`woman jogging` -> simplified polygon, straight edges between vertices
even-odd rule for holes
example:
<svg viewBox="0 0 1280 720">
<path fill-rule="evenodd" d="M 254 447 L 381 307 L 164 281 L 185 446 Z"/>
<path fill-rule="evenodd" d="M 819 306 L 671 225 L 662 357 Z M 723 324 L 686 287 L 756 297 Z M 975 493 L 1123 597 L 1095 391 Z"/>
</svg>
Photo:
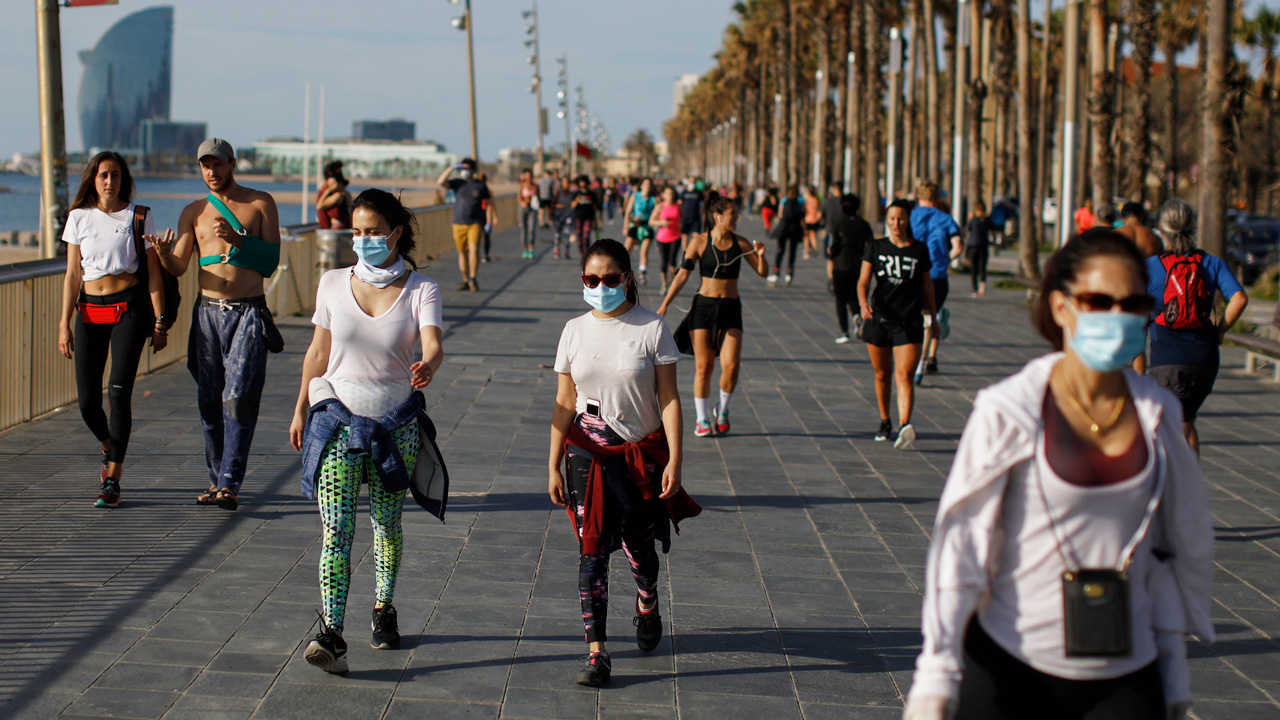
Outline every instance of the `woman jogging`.
<svg viewBox="0 0 1280 720">
<path fill-rule="evenodd" d="M 639 273 L 638 281 L 640 285 L 647 285 L 647 259 L 651 241 L 654 235 L 653 229 L 649 223 L 656 205 L 653 181 L 647 177 L 640 181 L 639 189 L 628 197 L 623 214 L 623 231 L 626 238 L 626 249 L 630 252 L 639 242 L 640 248 Z"/>
<path fill-rule="evenodd" d="M 675 189 L 670 186 L 664 189 L 661 196 L 662 200 L 655 209 L 649 221 L 650 226 L 657 228 L 656 238 L 659 250 L 661 285 L 660 293 L 665 293 L 676 266 L 681 245 L 682 212 Z"/>
<path fill-rule="evenodd" d="M 990 241 L 991 223 L 987 216 L 985 206 L 982 202 L 977 201 L 967 226 L 967 237 L 965 243 L 966 252 L 970 259 L 972 276 L 973 297 L 980 298 L 985 295 L 985 290 Z"/>
<path fill-rule="evenodd" d="M 1056 718 L 1062 720 L 1164 720 L 1183 718 L 1191 699 L 1185 633 L 1211 643 L 1215 633 L 1211 617 L 1214 531 L 1200 465 L 1182 435 L 1180 404 L 1153 381 L 1125 368 L 1144 347 L 1150 300 L 1143 257 L 1133 243 L 1107 229 L 1075 236 L 1048 261 L 1035 315 L 1036 327 L 1057 352 L 1033 360 L 1018 373 L 978 393 L 940 500 L 927 562 L 922 651 L 918 659 L 905 715 L 908 720 Z"/>
<path fill-rule="evenodd" d="M 816 188 L 810 187 L 804 189 L 803 201 L 804 205 L 804 249 L 803 258 L 807 260 L 811 258 L 813 253 L 818 252 L 818 233 L 823 229 L 821 207 L 821 203 Z"/>
<path fill-rule="evenodd" d="M 658 646 L 663 632 L 656 591 L 660 564 L 654 543 L 660 542 L 664 553 L 669 552 L 671 523 L 697 514 L 700 510 L 681 488 L 682 424 L 676 369 L 679 353 L 662 317 L 638 305 L 629 252 L 617 241 L 605 239 L 591 245 L 582 265 L 583 296 L 592 309 L 567 323 L 561 335 L 554 366 L 559 378 L 550 434 L 548 493 L 555 504 L 567 508 L 580 544 L 579 593 L 589 651 L 576 683 L 596 687 L 608 683 L 612 664 L 607 650 L 608 574 L 610 553 L 620 548 L 625 551 L 637 589 L 634 620 L 637 646 L 648 653 Z"/>
<path fill-rule="evenodd" d="M 789 286 L 792 282 L 797 249 L 803 240 L 805 230 L 803 221 L 804 211 L 797 186 L 793 185 L 788 188 L 786 197 L 781 202 L 774 228 L 769 233 L 778 240 L 778 246 L 772 270 L 766 278 L 771 287 L 777 283 L 784 256 L 787 255 L 788 265 L 784 283 Z"/>
<path fill-rule="evenodd" d="M 403 548 L 401 521 L 405 493 L 412 485 L 416 499 L 442 519 L 447 488 L 424 491 L 435 502 L 425 502 L 417 473 L 439 462 L 433 440 L 434 428 L 425 414 L 422 393 L 442 363 L 442 311 L 438 284 L 412 270 L 415 218 L 392 194 L 371 188 L 354 200 L 353 221 L 356 266 L 325 272 L 317 287 L 314 337 L 305 355 L 299 394 L 289 433 L 293 448 L 303 451 L 302 492 L 317 499 L 323 532 L 319 569 L 322 602 L 321 631 L 303 652 L 307 662 L 334 674 L 348 671 L 343 630 L 351 573 L 351 554 L 361 484 L 368 484 L 376 574 L 371 646 L 375 649 L 398 649 L 400 640 L 393 594 Z"/>
<path fill-rule="evenodd" d="M 1174 198 L 1163 203 L 1157 218 L 1157 229 L 1168 251 L 1146 259 L 1150 282 L 1147 290 L 1155 302 L 1154 320 L 1151 324 L 1151 357 L 1147 373 L 1181 401 L 1185 436 L 1192 449 L 1199 455 L 1199 439 L 1195 424 L 1198 411 L 1213 389 L 1220 365 L 1219 348 L 1227 331 L 1242 315 L 1248 304 L 1248 297 L 1231 271 L 1222 260 L 1199 249 L 1195 243 L 1196 221 L 1194 211 L 1187 202 Z M 1213 303 L 1219 290 L 1228 302 L 1219 322 L 1213 320 Z"/>
<path fill-rule="evenodd" d="M 772 226 L 776 216 L 778 208 L 778 201 L 776 188 L 771 187 L 766 190 L 763 198 L 759 206 L 759 211 L 766 233 L 772 233 Z"/>
<path fill-rule="evenodd" d="M 919 359 L 924 338 L 923 310 L 927 310 L 931 332 L 937 334 L 936 309 L 933 286 L 928 275 L 931 266 L 927 246 L 911 237 L 910 222 L 911 203 L 900 199 L 890 204 L 886 214 L 887 238 L 874 239 L 866 244 L 857 287 L 858 300 L 864 323 L 862 332 L 874 370 L 877 402 L 880 415 L 880 424 L 874 439 L 879 442 L 891 439 L 890 404 L 892 385 L 897 384 L 900 428 L 893 447 L 901 450 L 910 449 L 916 434 L 911 422 L 914 400 L 912 373 Z M 870 292 L 870 284 L 873 277 L 877 280 L 874 292 Z"/>
<path fill-rule="evenodd" d="M 154 236 L 154 222 L 147 208 L 132 203 L 133 181 L 124 157 L 110 151 L 96 154 L 86 165 L 62 235 L 67 245 L 67 267 L 63 287 L 57 348 L 67 359 L 74 356 L 79 408 L 83 419 L 102 447 L 100 484 L 95 506 L 110 509 L 119 505 L 121 476 L 131 431 L 131 395 L 143 349 L 149 338 L 156 353 L 167 345 L 167 331 L 174 319 L 163 317 L 164 293 L 159 263 L 149 239 Z M 109 351 L 112 359 L 107 388 L 110 416 L 102 410 L 103 377 Z"/>
<path fill-rule="evenodd" d="M 730 432 L 729 404 L 738 380 L 743 331 L 741 302 L 738 290 L 738 281 L 743 259 L 762 277 L 766 274 L 765 247 L 761 242 L 750 243 L 736 233 L 738 210 L 730 198 L 715 198 L 708 201 L 704 224 L 710 231 L 692 236 L 684 258 L 657 313 L 664 317 L 696 266 L 701 276 L 699 290 L 676 334 L 680 351 L 688 353 L 691 349 L 695 357 L 694 399 L 696 411 L 695 436 L 702 437 Z M 719 400 L 713 411 L 710 395 L 712 371 L 718 354 L 721 364 Z"/>
</svg>

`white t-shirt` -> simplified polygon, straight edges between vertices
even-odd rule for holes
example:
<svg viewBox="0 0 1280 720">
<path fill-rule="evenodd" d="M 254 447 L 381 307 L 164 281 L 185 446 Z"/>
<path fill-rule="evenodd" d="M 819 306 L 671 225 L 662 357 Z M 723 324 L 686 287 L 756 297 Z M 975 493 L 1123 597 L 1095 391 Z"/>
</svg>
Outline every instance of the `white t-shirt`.
<svg viewBox="0 0 1280 720">
<path fill-rule="evenodd" d="M 601 416 L 613 430 L 629 442 L 638 442 L 657 430 L 662 423 L 656 388 L 655 366 L 677 363 L 680 358 L 679 350 L 662 317 L 638 305 L 621 315 L 613 318 L 598 318 L 590 312 L 568 321 L 562 333 L 554 366 L 555 372 L 569 374 L 575 383 L 577 392 L 576 413 L 585 413 L 588 399 L 599 402 Z"/>
<path fill-rule="evenodd" d="M 357 305 L 351 286 L 356 280 L 350 267 L 327 271 L 319 281 L 313 324 L 328 329 L 332 336 L 328 368 L 323 376 L 332 386 L 338 398 L 353 414 L 379 419 L 402 403 L 412 392 L 410 366 L 421 358 L 420 329 L 426 326 L 443 327 L 442 308 L 438 287 L 434 280 L 410 271 L 406 283 L 392 307 L 377 318 L 369 315 Z"/>
<path fill-rule="evenodd" d="M 132 231 L 135 203 L 129 203 L 125 209 L 115 213 L 107 213 L 95 207 L 74 209 L 70 211 L 62 239 L 68 244 L 80 246 L 83 281 L 90 281 L 122 273 L 136 273 L 138 269 L 138 259 Z M 154 214 L 148 211 L 144 224 L 144 235 L 154 234 Z M 144 240 L 144 248 L 151 248 L 150 243 Z"/>
</svg>

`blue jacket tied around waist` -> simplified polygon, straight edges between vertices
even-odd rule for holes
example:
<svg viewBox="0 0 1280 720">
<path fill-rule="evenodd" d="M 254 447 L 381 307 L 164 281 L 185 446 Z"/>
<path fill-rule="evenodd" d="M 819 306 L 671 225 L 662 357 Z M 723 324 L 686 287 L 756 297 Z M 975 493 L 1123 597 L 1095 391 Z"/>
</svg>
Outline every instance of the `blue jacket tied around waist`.
<svg viewBox="0 0 1280 720">
<path fill-rule="evenodd" d="M 425 402 L 420 392 L 413 392 L 407 400 L 379 420 L 355 415 L 337 399 L 330 398 L 320 401 L 310 408 L 304 434 L 301 484 L 303 493 L 309 498 L 315 498 L 315 485 L 324 448 L 344 424 L 351 428 L 347 448 L 353 454 L 371 455 L 378 470 L 378 480 L 387 491 L 410 490 L 419 505 L 443 522 L 446 509 L 449 483 L 447 469 L 435 441 L 436 430 L 425 410 Z M 414 420 L 418 421 L 420 446 L 417 463 L 411 477 L 391 433 Z"/>
</svg>

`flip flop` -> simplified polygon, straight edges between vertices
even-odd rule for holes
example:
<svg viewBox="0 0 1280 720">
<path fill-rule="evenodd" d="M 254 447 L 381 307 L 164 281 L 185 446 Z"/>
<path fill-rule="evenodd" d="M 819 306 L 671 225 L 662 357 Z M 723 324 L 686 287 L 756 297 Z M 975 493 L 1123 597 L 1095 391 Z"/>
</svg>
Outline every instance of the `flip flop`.
<svg viewBox="0 0 1280 720">
<path fill-rule="evenodd" d="M 207 506 L 216 504 L 216 496 L 219 489 L 215 486 L 211 486 L 207 491 L 197 496 L 196 503 L 199 505 Z"/>
<path fill-rule="evenodd" d="M 234 492 L 224 488 L 217 491 L 215 502 L 217 506 L 225 510 L 236 510 L 238 507 L 238 501 Z"/>
</svg>

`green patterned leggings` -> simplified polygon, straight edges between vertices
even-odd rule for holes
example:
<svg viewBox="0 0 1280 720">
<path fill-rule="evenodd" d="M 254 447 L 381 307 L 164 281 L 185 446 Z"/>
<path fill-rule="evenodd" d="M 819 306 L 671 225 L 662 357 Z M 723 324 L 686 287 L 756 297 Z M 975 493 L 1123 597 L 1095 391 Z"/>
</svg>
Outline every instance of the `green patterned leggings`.
<svg viewBox="0 0 1280 720">
<path fill-rule="evenodd" d="M 317 497 L 323 529 L 323 543 L 318 572 L 326 624 L 338 631 L 342 631 L 351 575 L 351 554 L 356 525 L 357 503 L 362 481 L 369 486 L 376 582 L 376 600 L 381 603 L 391 603 L 403 548 L 401 517 L 406 491 L 389 492 L 382 487 L 371 455 L 351 454 L 346 450 L 351 428 L 343 425 L 324 448 L 317 485 Z M 418 424 L 416 420 L 391 433 L 411 475 L 417 460 L 419 445 Z"/>
</svg>

